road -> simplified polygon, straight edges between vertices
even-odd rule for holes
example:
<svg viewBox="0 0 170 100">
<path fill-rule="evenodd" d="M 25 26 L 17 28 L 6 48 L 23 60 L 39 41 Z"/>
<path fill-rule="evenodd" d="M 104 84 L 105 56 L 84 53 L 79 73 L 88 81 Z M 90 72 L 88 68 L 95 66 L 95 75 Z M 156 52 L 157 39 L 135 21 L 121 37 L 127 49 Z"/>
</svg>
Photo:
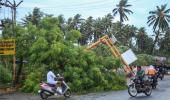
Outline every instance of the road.
<svg viewBox="0 0 170 100">
<path fill-rule="evenodd" d="M 134 98 L 129 96 L 127 90 L 121 91 L 115 91 L 100 93 L 91 93 L 86 95 L 74 96 L 70 96 L 72 97 L 66 100 L 162 100 L 160 99 L 164 100 L 167 99 L 165 100 L 170 100 L 170 76 L 166 76 L 162 81 L 159 81 L 159 85 L 158 85 L 157 89 L 153 90 L 152 95 L 148 97 L 141 93 L 142 94 L 136 95 L 138 96 Z M 0 95 L 0 100 L 41 100 L 39 96 L 34 96 L 30 94 L 16 93 L 14 94 Z M 52 97 L 52 98 L 47 99 L 50 100 L 65 100 L 65 99 L 61 97 L 61 98 Z"/>
</svg>

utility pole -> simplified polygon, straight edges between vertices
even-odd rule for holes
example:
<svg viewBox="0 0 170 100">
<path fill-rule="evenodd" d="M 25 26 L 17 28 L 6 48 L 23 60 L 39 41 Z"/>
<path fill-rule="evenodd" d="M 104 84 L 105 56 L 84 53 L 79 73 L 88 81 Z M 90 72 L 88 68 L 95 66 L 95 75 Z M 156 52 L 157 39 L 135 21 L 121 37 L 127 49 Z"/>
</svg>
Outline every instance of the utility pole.
<svg viewBox="0 0 170 100">
<path fill-rule="evenodd" d="M 8 0 L 3 0 L 5 1 L 1 0 L 0 1 L 0 8 L 3 6 L 11 8 L 11 13 L 12 17 L 11 15 L 12 19 L 11 17 L 12 21 L 12 28 L 14 36 L 15 37 L 14 27 L 16 24 L 16 15 L 17 11 L 16 13 L 17 7 L 24 1 L 22 0 L 19 2 L 17 4 L 15 0 L 13 0 L 13 3 Z M 1 28 L 3 25 L 3 21 L 1 21 L 0 26 Z"/>
<path fill-rule="evenodd" d="M 16 13 L 17 7 L 24 1 L 22 0 L 20 2 L 16 3 L 15 0 L 13 0 L 13 3 L 8 0 L 6 0 L 5 6 L 8 7 L 12 8 L 11 9 L 12 19 L 12 28 L 14 36 L 15 38 L 15 34 L 16 35 L 14 31 L 14 27 L 16 24 Z"/>
<path fill-rule="evenodd" d="M 24 1 L 22 0 L 18 3 L 15 2 L 15 0 L 13 0 L 13 3 L 12 3 L 8 0 L 7 1 L 7 6 L 11 8 L 12 20 L 12 27 L 14 38 L 16 35 L 14 30 L 14 26 L 16 26 L 16 13 L 17 7 Z M 16 64 L 15 61 L 16 63 L 16 58 L 14 54 L 13 57 L 13 84 L 15 87 L 16 83 Z"/>
<path fill-rule="evenodd" d="M 13 35 L 14 39 L 16 35 L 15 32 L 14 28 L 16 25 L 16 13 L 17 7 L 24 1 L 22 0 L 20 2 L 16 3 L 15 0 L 13 0 L 13 3 L 8 0 L 0 0 L 0 9 L 2 5 L 3 6 L 11 8 L 11 13 L 12 17 L 11 15 L 12 19 L 12 27 Z M 16 83 L 16 62 L 15 64 L 16 60 L 15 53 L 13 56 L 13 84 L 15 87 Z M 0 21 L 1 23 L 4 21 Z M 16 52 L 15 49 L 14 51 Z"/>
<path fill-rule="evenodd" d="M 13 2 L 12 4 L 9 0 L 5 1 L 7 2 L 6 7 L 10 7 L 11 8 L 12 18 L 13 22 L 14 20 L 14 24 L 16 24 L 16 13 L 17 7 L 24 1 L 22 0 L 18 3 L 15 2 L 15 0 L 13 0 Z"/>
<path fill-rule="evenodd" d="M 4 24 L 2 20 L 0 18 L 0 33 L 1 35 Z M 4 4 L 2 0 L 0 0 L 0 9 L 1 9 L 3 5 L 4 7 Z"/>
</svg>

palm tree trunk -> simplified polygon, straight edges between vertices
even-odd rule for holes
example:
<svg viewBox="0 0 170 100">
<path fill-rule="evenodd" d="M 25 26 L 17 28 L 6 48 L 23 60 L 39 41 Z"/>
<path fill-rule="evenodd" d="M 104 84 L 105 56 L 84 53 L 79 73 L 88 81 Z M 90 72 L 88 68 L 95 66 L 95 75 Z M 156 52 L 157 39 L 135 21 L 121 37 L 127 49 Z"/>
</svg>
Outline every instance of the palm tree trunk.
<svg viewBox="0 0 170 100">
<path fill-rule="evenodd" d="M 155 32 L 156 36 L 152 47 L 151 48 L 150 54 L 153 54 L 154 48 L 157 42 L 158 42 L 158 38 L 160 34 L 159 28 L 157 32 Z"/>
<path fill-rule="evenodd" d="M 121 34 L 122 25 L 122 21 L 120 17 L 120 32 Z"/>
<path fill-rule="evenodd" d="M 141 41 L 141 49 L 140 49 L 142 54 L 142 51 L 144 54 L 143 50 L 144 52 L 144 39 L 142 34 Z"/>
</svg>

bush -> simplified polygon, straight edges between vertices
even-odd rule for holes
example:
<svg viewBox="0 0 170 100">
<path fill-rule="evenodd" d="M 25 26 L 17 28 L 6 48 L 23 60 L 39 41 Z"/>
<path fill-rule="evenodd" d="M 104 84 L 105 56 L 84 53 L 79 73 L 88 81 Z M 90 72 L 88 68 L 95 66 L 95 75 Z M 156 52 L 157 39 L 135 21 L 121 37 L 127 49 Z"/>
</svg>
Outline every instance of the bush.
<svg viewBox="0 0 170 100">
<path fill-rule="evenodd" d="M 153 56 L 146 54 L 138 54 L 137 57 L 138 58 L 137 61 L 136 61 L 132 64 L 137 65 L 143 66 L 148 65 L 153 65 L 154 63 L 154 61 Z"/>
<path fill-rule="evenodd" d="M 6 68 L 3 67 L 5 66 L 0 65 L 0 83 L 3 84 L 11 83 L 12 81 L 12 72 L 8 71 L 10 70 Z"/>
<path fill-rule="evenodd" d="M 21 91 L 28 93 L 33 92 L 33 93 L 37 93 L 39 88 L 39 84 L 40 84 L 42 77 L 42 73 L 45 72 L 41 69 L 36 69 L 36 71 L 32 72 L 29 74 L 28 75 L 21 89 Z"/>
</svg>

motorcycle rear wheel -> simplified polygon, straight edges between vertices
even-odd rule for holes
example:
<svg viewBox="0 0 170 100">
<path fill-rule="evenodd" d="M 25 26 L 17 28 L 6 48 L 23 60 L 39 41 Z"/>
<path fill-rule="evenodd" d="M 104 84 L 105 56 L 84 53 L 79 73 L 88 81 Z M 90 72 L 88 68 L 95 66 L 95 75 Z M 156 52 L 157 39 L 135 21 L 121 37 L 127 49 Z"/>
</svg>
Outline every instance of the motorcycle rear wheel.
<svg viewBox="0 0 170 100">
<path fill-rule="evenodd" d="M 138 92 L 137 91 L 135 87 L 135 85 L 129 85 L 128 90 L 129 95 L 132 97 L 136 97 Z"/>
<path fill-rule="evenodd" d="M 150 96 L 152 92 L 152 87 L 150 86 L 149 85 L 146 91 L 145 90 L 145 95 L 148 96 Z"/>
<path fill-rule="evenodd" d="M 42 90 L 40 93 L 40 98 L 41 96 L 42 100 L 47 100 L 47 99 L 49 96 L 45 93 L 46 92 Z"/>
<path fill-rule="evenodd" d="M 152 85 L 152 89 L 156 89 L 156 85 Z"/>
<path fill-rule="evenodd" d="M 164 76 L 164 74 L 162 74 L 161 80 L 163 80 Z"/>
<path fill-rule="evenodd" d="M 68 90 L 64 93 L 64 97 L 69 98 L 71 95 L 71 90 L 70 89 Z"/>
</svg>

